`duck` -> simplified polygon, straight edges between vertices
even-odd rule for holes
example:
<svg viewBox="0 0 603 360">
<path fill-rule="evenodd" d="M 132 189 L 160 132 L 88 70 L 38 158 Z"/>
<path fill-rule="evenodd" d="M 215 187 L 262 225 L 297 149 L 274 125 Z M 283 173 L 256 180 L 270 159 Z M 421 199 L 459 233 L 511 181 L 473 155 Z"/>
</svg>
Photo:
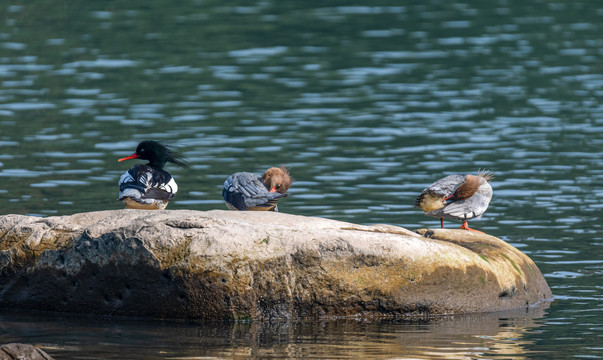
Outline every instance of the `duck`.
<svg viewBox="0 0 603 360">
<path fill-rule="evenodd" d="M 242 211 L 278 211 L 277 203 L 279 199 L 286 197 L 290 194 L 287 191 L 294 180 L 284 166 L 279 167 L 272 167 L 266 170 L 262 176 L 257 175 L 249 172 L 238 172 L 231 175 L 224 182 L 222 194 L 224 200 L 229 210 Z"/>
<path fill-rule="evenodd" d="M 488 183 L 494 178 L 491 172 L 479 170 L 476 175 L 471 174 L 461 175 L 460 174 L 450 175 L 438 180 L 424 189 L 415 201 L 415 206 L 424 211 L 426 216 L 440 217 L 441 228 L 444 228 L 444 218 L 451 218 L 463 221 L 460 229 L 478 231 L 468 227 L 468 219 L 479 218 L 486 211 L 492 198 L 493 192 L 491 185 Z"/>
<path fill-rule="evenodd" d="M 174 197 L 178 191 L 178 187 L 174 179 L 168 172 L 163 169 L 168 161 L 182 167 L 188 167 L 182 156 L 175 152 L 169 147 L 160 142 L 152 140 L 144 140 L 138 144 L 134 153 L 130 156 L 118 159 L 118 162 L 134 159 L 148 160 L 147 164 L 138 164 L 133 166 L 122 175 L 118 183 L 119 187 L 119 195 L 118 200 L 123 201 L 125 208 L 132 209 L 159 210 L 163 210 Z"/>
</svg>

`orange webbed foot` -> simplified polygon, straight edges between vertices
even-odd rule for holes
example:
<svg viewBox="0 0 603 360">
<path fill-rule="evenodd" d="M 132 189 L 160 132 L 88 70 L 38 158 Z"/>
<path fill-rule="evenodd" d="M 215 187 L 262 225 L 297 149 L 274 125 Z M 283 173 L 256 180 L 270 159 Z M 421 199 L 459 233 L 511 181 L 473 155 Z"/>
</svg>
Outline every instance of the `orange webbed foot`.
<svg viewBox="0 0 603 360">
<path fill-rule="evenodd" d="M 464 221 L 460 228 L 466 230 L 475 231 L 473 232 L 484 233 L 481 231 L 469 228 L 468 223 L 467 221 Z"/>
</svg>

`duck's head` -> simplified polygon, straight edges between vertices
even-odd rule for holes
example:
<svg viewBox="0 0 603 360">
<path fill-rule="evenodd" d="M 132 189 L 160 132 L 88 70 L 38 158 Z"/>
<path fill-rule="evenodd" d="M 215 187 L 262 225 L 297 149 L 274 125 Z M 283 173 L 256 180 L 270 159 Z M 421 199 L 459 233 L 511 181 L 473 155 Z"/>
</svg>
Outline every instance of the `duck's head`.
<svg viewBox="0 0 603 360">
<path fill-rule="evenodd" d="M 134 154 L 124 158 L 118 159 L 118 161 L 122 161 L 132 159 L 148 160 L 150 166 L 161 168 L 164 168 L 166 162 L 171 162 L 182 167 L 186 167 L 187 165 L 184 161 L 182 156 L 171 150 L 171 148 L 159 142 L 152 140 L 146 140 L 139 143 Z"/>
<path fill-rule="evenodd" d="M 287 170 L 283 165 L 279 168 L 275 167 L 270 168 L 263 174 L 262 179 L 267 188 L 270 192 L 274 192 L 285 193 L 289 188 L 294 180 L 289 174 Z"/>
<path fill-rule="evenodd" d="M 452 194 L 443 200 L 447 203 L 460 200 L 465 200 L 473 196 L 478 190 L 482 185 L 486 184 L 493 179 L 493 174 L 485 170 L 479 170 L 477 174 L 478 175 L 468 174 L 465 177 L 464 182 L 457 187 L 453 194 Z"/>
</svg>

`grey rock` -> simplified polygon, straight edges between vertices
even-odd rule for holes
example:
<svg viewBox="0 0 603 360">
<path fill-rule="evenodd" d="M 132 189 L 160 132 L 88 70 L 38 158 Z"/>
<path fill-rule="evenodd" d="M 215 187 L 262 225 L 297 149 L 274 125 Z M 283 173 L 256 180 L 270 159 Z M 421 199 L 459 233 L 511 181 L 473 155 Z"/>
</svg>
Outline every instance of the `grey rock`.
<svg viewBox="0 0 603 360">
<path fill-rule="evenodd" d="M 0 345 L 0 360 L 52 360 L 55 359 L 42 350 L 30 344 L 12 343 Z"/>
<path fill-rule="evenodd" d="M 445 314 L 498 311 L 531 305 L 552 297 L 551 291 L 538 268 L 525 254 L 498 238 L 464 230 L 420 230 L 421 234 L 391 225 L 365 226 L 325 219 L 269 212 L 248 212 L 172 210 L 156 211 L 134 210 L 114 210 L 45 218 L 17 215 L 0 216 L 0 307 L 7 308 L 88 314 L 164 318 L 224 319 L 253 319 L 352 316 L 379 316 L 410 317 Z"/>
</svg>

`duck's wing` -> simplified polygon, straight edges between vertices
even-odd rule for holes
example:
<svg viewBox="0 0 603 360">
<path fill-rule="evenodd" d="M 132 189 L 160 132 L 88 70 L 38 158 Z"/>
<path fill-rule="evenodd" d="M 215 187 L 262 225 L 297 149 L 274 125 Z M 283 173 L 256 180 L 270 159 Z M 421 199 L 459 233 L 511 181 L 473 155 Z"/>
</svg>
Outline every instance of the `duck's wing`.
<svg viewBox="0 0 603 360">
<path fill-rule="evenodd" d="M 288 193 L 283 194 L 276 192 L 272 193 L 267 190 L 260 177 L 254 174 L 245 172 L 236 173 L 228 177 L 224 183 L 222 195 L 226 203 L 238 210 L 272 210 L 275 206 L 279 198 L 288 196 Z"/>
<path fill-rule="evenodd" d="M 156 200 L 169 201 L 173 199 L 175 195 L 175 194 L 170 192 L 163 189 L 154 187 L 155 188 L 149 188 L 143 196 L 141 196 L 141 199 L 151 199 Z"/>
<path fill-rule="evenodd" d="M 423 208 L 422 203 L 427 202 L 433 201 L 433 199 L 444 199 L 453 193 L 458 186 L 464 182 L 464 175 L 450 175 L 438 180 L 423 190 L 420 195 L 416 198 L 414 206 Z M 427 205 L 426 207 L 431 207 Z"/>
<path fill-rule="evenodd" d="M 120 190 L 119 197 L 119 201 L 125 197 L 129 197 L 134 200 L 143 203 L 156 200 L 169 201 L 173 199 L 178 189 L 176 182 L 170 174 L 164 170 L 155 168 L 144 164 L 139 164 L 134 166 L 121 176 L 119 183 Z"/>
<path fill-rule="evenodd" d="M 272 193 L 268 192 L 265 196 L 263 196 L 251 199 L 246 199 L 246 203 L 249 210 L 276 211 L 277 211 L 277 203 L 280 198 L 287 197 L 290 193 L 280 193 L 276 192 Z"/>
<path fill-rule="evenodd" d="M 450 175 L 438 180 L 425 189 L 435 193 L 443 195 L 448 195 L 452 194 L 457 187 L 464 182 L 465 176 L 463 175 L 456 174 L 454 175 Z"/>
</svg>

